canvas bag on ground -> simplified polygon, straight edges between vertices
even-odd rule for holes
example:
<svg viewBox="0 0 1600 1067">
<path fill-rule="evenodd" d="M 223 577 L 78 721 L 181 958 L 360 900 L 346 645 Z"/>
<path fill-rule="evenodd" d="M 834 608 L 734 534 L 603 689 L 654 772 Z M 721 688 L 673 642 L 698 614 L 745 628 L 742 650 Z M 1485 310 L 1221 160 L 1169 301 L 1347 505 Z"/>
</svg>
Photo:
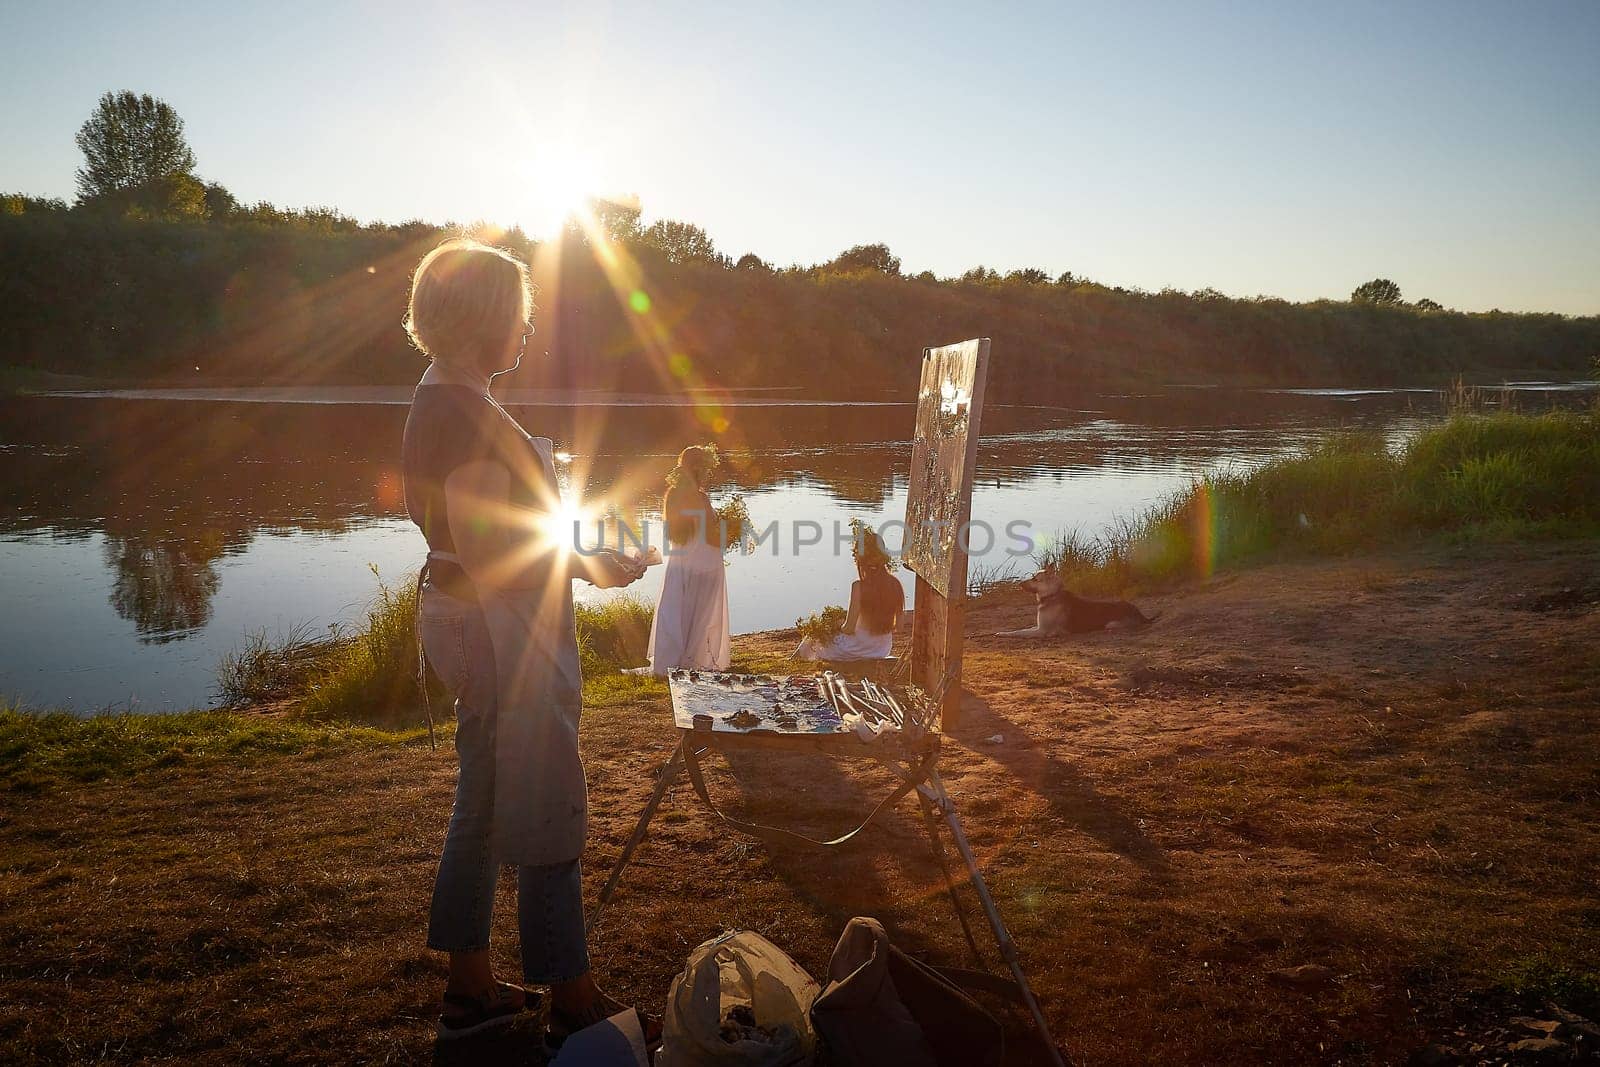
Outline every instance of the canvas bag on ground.
<svg viewBox="0 0 1600 1067">
<path fill-rule="evenodd" d="M 835 948 L 822 991 L 812 1006 L 812 1018 L 820 1041 L 819 1062 L 834 1067 L 875 1067 L 892 1064 L 908 1067 L 990 1067 L 999 1063 L 1005 1047 L 1000 1022 L 945 975 L 892 946 L 882 925 L 875 919 L 859 917 L 851 919 Z"/>
<path fill-rule="evenodd" d="M 684 972 L 673 979 L 665 1011 L 662 1048 L 656 1059 L 657 1067 L 800 1067 L 812 1063 L 816 1038 L 807 1012 L 818 991 L 818 984 L 786 954 L 757 933 L 736 930 L 701 944 L 689 957 Z M 761 1031 L 731 1042 L 723 1036 L 723 1022 L 733 1008 L 748 1007 Z"/>
</svg>

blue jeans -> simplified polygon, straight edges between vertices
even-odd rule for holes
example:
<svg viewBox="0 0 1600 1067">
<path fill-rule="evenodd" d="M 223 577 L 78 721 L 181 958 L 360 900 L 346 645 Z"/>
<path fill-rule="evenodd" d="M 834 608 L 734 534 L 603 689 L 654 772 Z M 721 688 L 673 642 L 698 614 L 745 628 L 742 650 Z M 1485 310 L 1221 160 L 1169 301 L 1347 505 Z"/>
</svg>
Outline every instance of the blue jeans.
<svg viewBox="0 0 1600 1067">
<path fill-rule="evenodd" d="M 499 872 L 489 845 L 494 813 L 496 675 L 490 637 L 478 607 L 425 586 L 419 625 L 428 661 L 455 697 L 456 724 L 455 743 L 460 766 L 455 799 L 432 898 L 427 943 L 430 948 L 451 952 L 481 951 L 489 947 L 493 904 Z M 584 931 L 579 860 L 549 865 L 518 867 L 518 920 L 525 982 L 548 984 L 570 981 L 590 970 Z"/>
</svg>

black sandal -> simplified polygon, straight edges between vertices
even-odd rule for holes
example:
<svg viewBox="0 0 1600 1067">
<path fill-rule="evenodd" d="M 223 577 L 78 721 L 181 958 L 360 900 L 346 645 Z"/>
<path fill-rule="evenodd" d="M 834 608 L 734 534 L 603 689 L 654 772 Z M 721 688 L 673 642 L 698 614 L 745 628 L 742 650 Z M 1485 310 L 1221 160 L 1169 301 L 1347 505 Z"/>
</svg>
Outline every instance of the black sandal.
<svg viewBox="0 0 1600 1067">
<path fill-rule="evenodd" d="M 500 984 L 492 994 L 478 996 L 446 992 L 442 999 L 447 1008 L 452 1007 L 461 1009 L 455 1015 L 448 1011 L 441 1013 L 438 1024 L 438 1037 L 442 1040 L 453 1040 L 479 1034 L 509 1024 L 523 1011 L 531 997 L 521 1005 L 517 1004 Z"/>
</svg>

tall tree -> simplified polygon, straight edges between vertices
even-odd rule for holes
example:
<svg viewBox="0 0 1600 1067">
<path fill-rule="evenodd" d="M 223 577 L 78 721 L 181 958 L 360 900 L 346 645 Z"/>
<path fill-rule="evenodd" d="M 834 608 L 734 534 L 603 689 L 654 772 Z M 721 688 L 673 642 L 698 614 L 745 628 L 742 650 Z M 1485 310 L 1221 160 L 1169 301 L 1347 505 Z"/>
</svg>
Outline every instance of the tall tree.
<svg viewBox="0 0 1600 1067">
<path fill-rule="evenodd" d="M 1395 306 L 1402 302 L 1401 290 L 1397 283 L 1385 278 L 1377 278 L 1362 284 L 1353 290 L 1350 298 L 1353 303 L 1362 303 L 1383 306 Z"/>
<path fill-rule="evenodd" d="M 673 220 L 662 219 L 653 223 L 640 234 L 639 243 L 658 252 L 670 263 L 682 263 L 692 261 L 721 262 L 724 258 L 717 252 L 711 239 L 705 230 L 694 224 Z"/>
<path fill-rule="evenodd" d="M 240 206 L 232 193 L 218 182 L 209 182 L 204 185 L 203 198 L 207 217 L 213 219 L 225 219 L 238 211 Z"/>
<path fill-rule="evenodd" d="M 76 134 L 76 143 L 84 155 L 84 164 L 76 173 L 79 201 L 92 201 L 170 183 L 179 176 L 193 177 L 195 158 L 184 136 L 184 123 L 170 104 L 153 96 L 126 91 L 103 94 L 94 112 Z"/>
<path fill-rule="evenodd" d="M 626 243 L 637 241 L 642 231 L 640 224 L 641 207 L 636 198 L 628 197 L 621 198 L 599 197 L 590 199 L 589 208 L 600 235 L 613 242 Z M 587 243 L 588 237 L 575 221 L 568 226 L 583 235 Z"/>
<path fill-rule="evenodd" d="M 897 276 L 901 273 L 901 260 L 893 255 L 884 243 L 853 246 L 824 266 L 825 271 L 837 273 L 876 272 Z"/>
</svg>

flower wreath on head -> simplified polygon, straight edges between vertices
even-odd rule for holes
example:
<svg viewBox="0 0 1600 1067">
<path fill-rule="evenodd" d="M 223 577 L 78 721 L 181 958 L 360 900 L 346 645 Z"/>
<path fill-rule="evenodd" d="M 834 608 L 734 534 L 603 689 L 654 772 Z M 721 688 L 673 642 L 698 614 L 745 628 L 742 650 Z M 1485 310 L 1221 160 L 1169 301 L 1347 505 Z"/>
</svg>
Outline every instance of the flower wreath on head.
<svg viewBox="0 0 1600 1067">
<path fill-rule="evenodd" d="M 881 561 L 886 570 L 893 570 L 897 568 L 897 561 L 890 553 L 879 535 L 863 520 L 854 517 L 849 523 L 852 533 L 852 556 L 858 565 L 865 560 L 872 562 Z"/>
<path fill-rule="evenodd" d="M 713 441 L 705 444 L 692 446 L 684 451 L 694 450 L 708 455 L 704 473 L 708 475 L 720 468 L 724 462 L 724 453 Z M 672 486 L 677 484 L 679 467 L 675 465 L 673 469 L 667 474 L 667 483 Z"/>
<path fill-rule="evenodd" d="M 727 453 L 714 441 L 709 441 L 699 447 L 709 454 L 709 462 L 708 471 L 714 471 L 725 465 L 727 458 Z"/>
</svg>

